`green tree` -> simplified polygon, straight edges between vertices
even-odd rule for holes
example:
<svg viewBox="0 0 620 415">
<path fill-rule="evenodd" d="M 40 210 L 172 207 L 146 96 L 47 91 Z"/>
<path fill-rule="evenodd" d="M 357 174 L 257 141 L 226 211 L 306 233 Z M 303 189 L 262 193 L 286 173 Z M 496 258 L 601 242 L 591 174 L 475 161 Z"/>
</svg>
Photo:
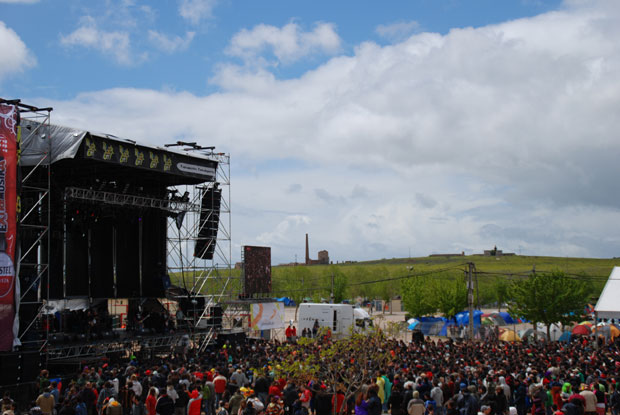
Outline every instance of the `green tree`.
<svg viewBox="0 0 620 415">
<path fill-rule="evenodd" d="M 508 309 L 511 314 L 524 317 L 534 323 L 541 322 L 547 326 L 547 337 L 549 338 L 551 324 L 557 323 L 567 324 L 581 317 L 589 296 L 589 288 L 585 280 L 568 277 L 563 272 L 557 271 L 550 273 L 539 273 L 530 275 L 527 279 L 513 282 L 510 287 L 512 295 L 508 303 Z"/>
<path fill-rule="evenodd" d="M 278 354 L 283 357 L 275 371 L 276 377 L 283 377 L 291 379 L 299 384 L 307 384 L 310 379 L 319 379 L 324 381 L 332 388 L 339 388 L 345 393 L 345 401 L 351 397 L 363 384 L 368 382 L 378 370 L 384 371 L 391 358 L 389 351 L 384 349 L 385 337 L 378 329 L 365 334 L 352 333 L 351 336 L 339 340 L 325 342 L 318 339 L 300 339 L 301 347 L 294 345 L 286 345 L 278 348 Z"/>
<path fill-rule="evenodd" d="M 390 313 L 392 315 L 392 299 L 399 291 L 398 281 L 381 281 L 390 278 L 390 271 L 386 266 L 382 266 L 375 269 L 375 280 L 379 280 L 380 282 L 376 284 L 376 295 L 382 300 L 384 305 L 382 312 L 385 313 L 385 305 L 389 303 Z"/>
<path fill-rule="evenodd" d="M 432 288 L 434 294 L 433 296 L 437 310 L 442 313 L 443 316 L 449 319 L 453 318 L 456 314 L 460 312 L 468 306 L 467 287 L 464 281 L 457 279 L 451 280 L 437 280 L 433 281 Z"/>
<path fill-rule="evenodd" d="M 402 281 L 402 300 L 405 310 L 414 316 L 419 317 L 426 316 L 434 314 L 437 309 L 433 298 L 434 296 L 429 283 L 429 278 L 421 279 L 423 277 L 415 276 Z"/>
<path fill-rule="evenodd" d="M 492 288 L 493 295 L 494 299 L 497 303 L 498 307 L 498 311 L 501 311 L 502 304 L 508 301 L 509 297 L 510 288 L 510 284 L 502 277 L 498 277 L 495 281 Z"/>
<path fill-rule="evenodd" d="M 308 267 L 303 265 L 297 265 L 299 266 L 287 267 L 282 267 L 282 269 L 278 270 L 278 278 L 273 280 L 273 292 L 278 296 L 286 296 L 290 298 L 296 303 L 295 320 L 297 320 L 297 313 L 299 305 L 310 292 L 309 283 L 313 277 Z"/>
<path fill-rule="evenodd" d="M 338 267 L 332 266 L 330 269 L 330 277 L 333 278 L 333 299 L 334 303 L 340 303 L 346 298 L 348 285 L 347 281 L 347 277 L 342 270 Z"/>
<path fill-rule="evenodd" d="M 369 298 L 371 293 L 371 289 L 370 284 L 365 284 L 365 282 L 371 280 L 369 268 L 368 266 L 354 266 L 349 273 L 350 277 L 350 281 L 355 281 L 357 284 L 350 286 L 349 290 L 351 295 L 354 297 L 358 296 L 364 299 Z"/>
</svg>

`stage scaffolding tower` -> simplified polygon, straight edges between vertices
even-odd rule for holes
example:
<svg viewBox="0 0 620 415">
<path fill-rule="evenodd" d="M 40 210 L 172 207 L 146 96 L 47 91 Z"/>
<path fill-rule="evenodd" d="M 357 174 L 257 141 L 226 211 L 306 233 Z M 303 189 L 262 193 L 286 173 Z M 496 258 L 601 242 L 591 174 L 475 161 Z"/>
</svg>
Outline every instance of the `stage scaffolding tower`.
<svg viewBox="0 0 620 415">
<path fill-rule="evenodd" d="M 194 305 L 201 304 L 204 300 L 204 307 L 195 310 L 193 322 L 195 329 L 207 326 L 214 307 L 223 307 L 222 325 L 228 329 L 232 320 L 231 310 L 226 310 L 226 303 L 238 297 L 241 292 L 240 278 L 233 275 L 231 229 L 230 186 L 230 156 L 226 154 L 200 151 L 202 154 L 218 162 L 216 181 L 194 185 L 184 185 L 168 188 L 173 195 L 185 195 L 189 198 L 188 209 L 176 217 L 169 217 L 167 237 L 167 268 L 173 284 L 188 291 Z M 195 244 L 203 242 L 207 247 L 213 243 L 213 259 L 202 259 L 194 255 Z M 201 229 L 214 221 L 218 222 L 217 237 L 213 240 L 200 236 Z M 203 195 L 213 195 L 213 187 L 221 189 L 221 201 L 203 204 Z M 202 346 L 211 341 L 212 336 Z M 219 205 L 219 208 L 208 208 Z"/>
<path fill-rule="evenodd" d="M 18 293 L 17 312 L 20 321 L 18 335 L 22 349 L 43 351 L 47 344 L 50 324 L 42 324 L 41 317 L 49 297 L 49 286 L 48 282 L 49 270 L 50 240 L 50 167 L 51 162 L 50 119 L 52 108 L 39 108 L 24 104 L 19 100 L 6 101 L 2 99 L 3 103 L 13 104 L 18 108 L 21 120 L 37 121 L 38 127 L 20 127 L 21 143 L 36 140 L 42 140 L 47 143 L 44 151 L 25 148 L 21 148 L 21 158 L 28 157 L 32 165 L 19 167 L 18 182 L 19 189 L 18 218 L 18 242 L 16 252 L 16 279 L 20 284 Z"/>
</svg>

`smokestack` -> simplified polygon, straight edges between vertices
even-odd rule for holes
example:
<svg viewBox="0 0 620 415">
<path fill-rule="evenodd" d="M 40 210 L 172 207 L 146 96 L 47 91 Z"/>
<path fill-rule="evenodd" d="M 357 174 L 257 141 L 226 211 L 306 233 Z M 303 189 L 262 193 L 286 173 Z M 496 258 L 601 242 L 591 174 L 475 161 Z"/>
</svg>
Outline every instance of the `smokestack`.
<svg viewBox="0 0 620 415">
<path fill-rule="evenodd" d="M 308 235 L 306 232 L 306 236 L 305 253 L 305 264 L 308 265 L 309 265 L 310 261 L 309 252 L 309 246 Z"/>
</svg>

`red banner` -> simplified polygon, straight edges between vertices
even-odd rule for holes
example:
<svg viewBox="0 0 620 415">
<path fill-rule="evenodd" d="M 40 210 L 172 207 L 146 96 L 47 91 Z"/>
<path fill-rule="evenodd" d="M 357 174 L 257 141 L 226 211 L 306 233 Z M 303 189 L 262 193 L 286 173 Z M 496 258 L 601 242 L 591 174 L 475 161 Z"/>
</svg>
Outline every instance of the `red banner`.
<svg viewBox="0 0 620 415">
<path fill-rule="evenodd" d="M 0 104 L 0 351 L 10 351 L 13 346 L 14 335 L 13 326 L 15 315 L 15 274 L 14 261 L 16 240 L 17 216 L 17 188 L 18 116 L 18 109 L 13 105 Z"/>
</svg>

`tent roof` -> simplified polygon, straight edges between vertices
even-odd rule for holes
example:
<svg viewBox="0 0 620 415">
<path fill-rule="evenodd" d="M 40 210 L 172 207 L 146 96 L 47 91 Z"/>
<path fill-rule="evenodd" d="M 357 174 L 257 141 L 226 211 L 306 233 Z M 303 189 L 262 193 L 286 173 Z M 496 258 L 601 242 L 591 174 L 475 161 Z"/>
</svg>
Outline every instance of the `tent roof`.
<svg viewBox="0 0 620 415">
<path fill-rule="evenodd" d="M 610 275 L 595 307 L 595 311 L 599 318 L 609 318 L 620 319 L 620 304 L 617 299 L 620 298 L 620 267 L 616 266 L 613 269 Z"/>
</svg>

